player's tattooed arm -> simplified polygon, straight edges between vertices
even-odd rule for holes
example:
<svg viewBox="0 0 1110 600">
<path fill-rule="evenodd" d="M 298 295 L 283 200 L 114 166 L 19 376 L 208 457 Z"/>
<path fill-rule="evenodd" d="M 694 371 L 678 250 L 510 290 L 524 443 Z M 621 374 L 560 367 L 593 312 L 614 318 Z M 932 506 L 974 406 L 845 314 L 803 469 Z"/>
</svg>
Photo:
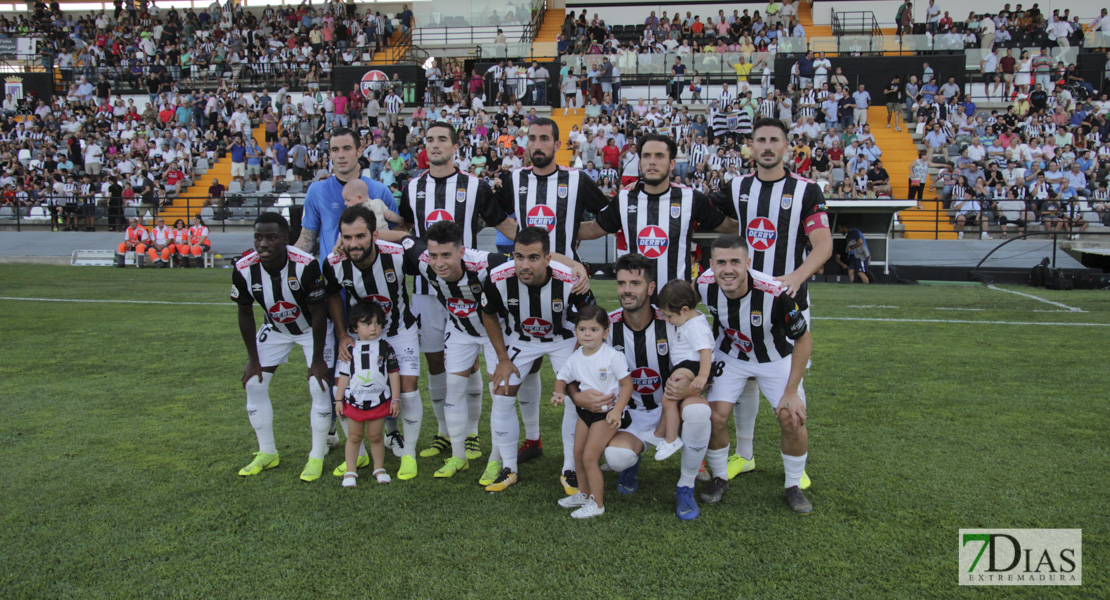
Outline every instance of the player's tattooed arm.
<svg viewBox="0 0 1110 600">
<path fill-rule="evenodd" d="M 317 244 L 318 232 L 302 227 L 301 234 L 294 246 L 310 254 L 314 254 Z"/>
</svg>

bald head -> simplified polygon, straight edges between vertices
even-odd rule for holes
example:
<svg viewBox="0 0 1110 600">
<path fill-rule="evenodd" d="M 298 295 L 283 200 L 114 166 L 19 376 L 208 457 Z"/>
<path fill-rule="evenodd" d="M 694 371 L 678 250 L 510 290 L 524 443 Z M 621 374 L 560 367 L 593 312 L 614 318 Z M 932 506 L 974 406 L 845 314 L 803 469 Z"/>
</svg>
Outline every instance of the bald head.
<svg viewBox="0 0 1110 600">
<path fill-rule="evenodd" d="M 351 181 L 344 186 L 342 191 L 342 195 L 345 205 L 349 207 L 367 202 L 369 194 L 368 186 L 360 177 Z"/>
</svg>

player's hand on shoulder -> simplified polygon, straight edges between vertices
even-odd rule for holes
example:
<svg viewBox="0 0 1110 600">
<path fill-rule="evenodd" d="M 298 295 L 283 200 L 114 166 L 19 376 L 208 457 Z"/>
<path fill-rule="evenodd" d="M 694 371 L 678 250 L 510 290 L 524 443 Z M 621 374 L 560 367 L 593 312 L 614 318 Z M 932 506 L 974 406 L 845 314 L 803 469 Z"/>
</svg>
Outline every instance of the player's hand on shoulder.
<svg viewBox="0 0 1110 600">
<path fill-rule="evenodd" d="M 338 342 L 338 360 L 344 362 L 351 363 L 351 352 L 354 345 L 354 341 L 352 337 L 344 332 L 345 333 L 340 334 Z"/>
<path fill-rule="evenodd" d="M 571 290 L 573 294 L 583 295 L 590 291 L 590 287 L 589 274 L 584 265 L 579 262 L 575 262 L 571 269 L 576 278 L 575 283 Z"/>
<path fill-rule="evenodd" d="M 805 277 L 798 271 L 794 271 L 785 275 L 773 278 L 783 284 L 783 292 L 791 297 L 795 297 L 798 291 L 805 282 Z"/>
</svg>

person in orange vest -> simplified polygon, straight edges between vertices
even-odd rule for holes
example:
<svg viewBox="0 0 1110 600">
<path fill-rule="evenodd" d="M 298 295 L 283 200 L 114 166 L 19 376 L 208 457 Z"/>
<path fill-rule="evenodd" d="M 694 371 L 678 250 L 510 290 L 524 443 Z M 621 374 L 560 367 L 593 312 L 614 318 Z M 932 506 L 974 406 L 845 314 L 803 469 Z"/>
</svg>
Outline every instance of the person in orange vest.
<svg viewBox="0 0 1110 600">
<path fill-rule="evenodd" d="M 173 230 L 166 226 L 164 218 L 158 217 L 156 220 L 156 226 L 150 232 L 150 246 L 147 251 L 147 256 L 150 258 L 153 268 L 167 268 L 171 256 L 174 248 L 174 237 Z"/>
<path fill-rule="evenodd" d="M 148 232 L 141 224 L 138 218 L 133 217 L 129 219 L 129 225 L 125 232 L 125 240 L 118 245 L 115 260 L 115 266 L 122 269 L 125 265 L 125 256 L 128 251 L 135 251 L 136 255 L 136 261 L 138 268 L 144 268 L 145 264 L 145 255 L 149 238 Z"/>
<path fill-rule="evenodd" d="M 175 221 L 173 231 L 173 242 L 171 246 L 171 257 L 176 257 L 178 263 L 184 267 L 189 266 L 191 252 L 190 235 L 191 231 L 186 225 L 185 220 L 180 218 Z"/>
<path fill-rule="evenodd" d="M 211 250 L 210 242 L 208 237 L 209 231 L 200 215 L 196 215 L 193 219 L 193 224 L 190 228 L 190 247 L 192 258 L 193 266 L 199 268 L 204 268 L 203 253 Z M 189 260 L 186 258 L 186 266 L 189 266 Z"/>
</svg>

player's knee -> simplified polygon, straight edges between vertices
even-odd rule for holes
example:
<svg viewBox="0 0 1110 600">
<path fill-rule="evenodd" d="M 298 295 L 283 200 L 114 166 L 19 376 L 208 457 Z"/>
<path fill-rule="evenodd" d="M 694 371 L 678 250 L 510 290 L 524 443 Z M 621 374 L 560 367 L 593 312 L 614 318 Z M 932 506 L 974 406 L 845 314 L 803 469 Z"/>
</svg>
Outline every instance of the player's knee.
<svg viewBox="0 0 1110 600">
<path fill-rule="evenodd" d="M 718 411 L 711 411 L 711 415 L 710 419 L 713 430 L 726 429 L 728 425 L 730 415 L 724 412 Z"/>
<path fill-rule="evenodd" d="M 618 472 L 623 471 L 631 467 L 635 464 L 637 456 L 635 452 L 626 448 L 608 447 L 603 451 L 606 461 L 612 470 Z"/>
<path fill-rule="evenodd" d="M 263 378 L 260 382 L 259 377 L 250 377 L 244 386 L 247 394 L 248 404 L 250 404 L 254 396 L 258 395 L 260 396 L 268 393 L 269 383 L 269 379 Z"/>
<path fill-rule="evenodd" d="M 781 428 L 786 429 L 792 429 L 793 427 L 792 419 L 790 411 L 786 410 L 782 410 L 776 409 L 776 415 Z"/>
<path fill-rule="evenodd" d="M 492 395 L 492 410 L 500 412 L 515 412 L 515 398 L 510 396 Z"/>
<path fill-rule="evenodd" d="M 709 406 L 706 404 L 697 403 L 699 404 L 689 404 L 682 409 L 682 420 L 686 423 L 707 423 L 711 421 L 712 416 L 712 412 Z"/>
</svg>

